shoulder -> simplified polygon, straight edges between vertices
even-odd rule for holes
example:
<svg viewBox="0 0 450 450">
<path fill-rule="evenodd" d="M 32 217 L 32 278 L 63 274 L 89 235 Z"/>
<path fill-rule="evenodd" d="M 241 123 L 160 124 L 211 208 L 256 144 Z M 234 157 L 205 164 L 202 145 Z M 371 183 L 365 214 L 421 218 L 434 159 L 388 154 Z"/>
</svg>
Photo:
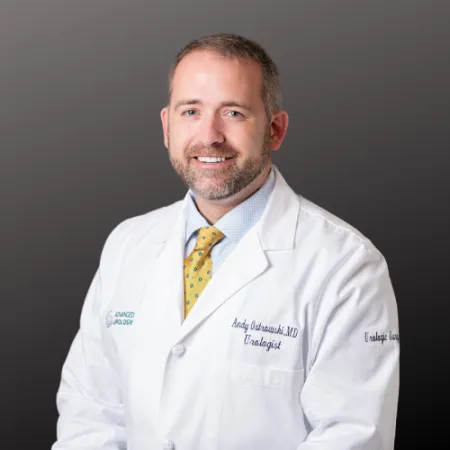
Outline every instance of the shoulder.
<svg viewBox="0 0 450 450">
<path fill-rule="evenodd" d="M 364 234 L 353 225 L 297 192 L 289 185 L 278 170 L 276 170 L 277 177 L 274 191 L 269 203 L 270 207 L 267 214 L 269 224 L 266 228 L 267 233 L 271 236 L 283 233 L 289 234 L 289 242 L 292 235 L 295 252 L 303 259 L 307 254 L 315 258 L 323 255 L 327 261 L 337 261 L 347 257 L 354 252 L 372 254 L 377 258 L 379 252 L 369 237 Z M 288 238 L 280 238 L 287 242 Z"/>
<path fill-rule="evenodd" d="M 184 200 L 180 200 L 170 205 L 159 208 L 140 215 L 130 217 L 125 219 L 114 227 L 107 237 L 103 248 L 102 255 L 103 258 L 111 252 L 118 248 L 133 246 L 145 239 L 155 242 L 164 242 L 166 238 L 168 228 L 173 224 L 181 209 Z"/>
<path fill-rule="evenodd" d="M 299 219 L 297 225 L 297 239 L 308 241 L 317 247 L 332 254 L 343 255 L 349 251 L 360 250 L 377 258 L 382 256 L 379 251 L 369 237 L 364 234 L 354 226 L 329 211 L 306 198 L 298 194 L 300 201 Z"/>
<path fill-rule="evenodd" d="M 296 260 L 306 264 L 311 271 L 311 277 L 319 282 L 322 290 L 329 289 L 331 296 L 323 297 L 325 303 L 318 302 L 317 306 L 327 304 L 331 308 L 336 308 L 336 301 L 350 296 L 356 290 L 369 293 L 365 297 L 375 306 L 383 307 L 387 305 L 395 305 L 395 295 L 390 295 L 393 291 L 388 265 L 384 255 L 371 239 L 354 226 L 311 201 L 300 196 L 300 203 L 299 218 L 297 223 L 296 244 Z M 382 292 L 378 297 L 372 294 Z M 331 300 L 325 302 L 325 297 Z"/>
</svg>

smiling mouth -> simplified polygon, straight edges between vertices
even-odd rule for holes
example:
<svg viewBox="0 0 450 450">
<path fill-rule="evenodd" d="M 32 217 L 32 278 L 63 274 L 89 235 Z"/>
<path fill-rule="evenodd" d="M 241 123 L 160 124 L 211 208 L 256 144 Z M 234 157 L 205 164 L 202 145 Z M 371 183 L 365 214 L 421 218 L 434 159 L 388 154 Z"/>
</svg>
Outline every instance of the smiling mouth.
<svg viewBox="0 0 450 450">
<path fill-rule="evenodd" d="M 207 157 L 195 156 L 197 157 L 193 157 L 198 161 L 204 163 L 217 163 L 224 162 L 226 161 L 234 158 L 233 156 L 229 157 Z"/>
</svg>

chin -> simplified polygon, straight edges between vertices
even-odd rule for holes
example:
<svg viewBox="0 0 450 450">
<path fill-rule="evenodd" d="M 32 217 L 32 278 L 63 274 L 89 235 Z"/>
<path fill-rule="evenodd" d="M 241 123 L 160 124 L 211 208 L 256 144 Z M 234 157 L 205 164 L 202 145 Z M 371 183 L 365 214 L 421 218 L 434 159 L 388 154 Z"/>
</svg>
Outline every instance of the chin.
<svg viewBox="0 0 450 450">
<path fill-rule="evenodd" d="M 198 183 L 191 187 L 191 188 L 195 195 L 207 200 L 222 200 L 230 197 L 234 194 L 225 183 L 218 186 L 217 183 Z"/>
</svg>

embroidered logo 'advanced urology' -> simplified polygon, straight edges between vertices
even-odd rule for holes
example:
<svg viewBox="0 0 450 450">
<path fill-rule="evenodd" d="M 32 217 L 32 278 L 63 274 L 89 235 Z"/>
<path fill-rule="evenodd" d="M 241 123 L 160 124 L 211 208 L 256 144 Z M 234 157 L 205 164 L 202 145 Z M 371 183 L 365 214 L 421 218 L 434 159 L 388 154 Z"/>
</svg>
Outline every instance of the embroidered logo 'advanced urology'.
<svg viewBox="0 0 450 450">
<path fill-rule="evenodd" d="M 112 326 L 129 326 L 133 325 L 133 322 L 135 314 L 133 311 L 109 311 L 106 317 L 105 321 L 106 327 L 110 328 Z"/>
</svg>

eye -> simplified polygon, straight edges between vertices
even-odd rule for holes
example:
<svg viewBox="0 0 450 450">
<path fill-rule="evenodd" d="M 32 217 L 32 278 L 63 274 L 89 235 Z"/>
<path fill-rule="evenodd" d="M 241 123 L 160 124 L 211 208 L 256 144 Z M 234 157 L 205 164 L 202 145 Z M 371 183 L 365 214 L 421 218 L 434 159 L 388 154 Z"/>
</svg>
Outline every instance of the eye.
<svg viewBox="0 0 450 450">
<path fill-rule="evenodd" d="M 232 117 L 243 117 L 243 116 L 240 112 L 233 110 L 232 111 L 228 111 L 228 114 Z"/>
<path fill-rule="evenodd" d="M 192 116 L 197 112 L 193 109 L 191 109 L 184 111 L 182 114 L 182 115 L 187 116 Z"/>
</svg>

